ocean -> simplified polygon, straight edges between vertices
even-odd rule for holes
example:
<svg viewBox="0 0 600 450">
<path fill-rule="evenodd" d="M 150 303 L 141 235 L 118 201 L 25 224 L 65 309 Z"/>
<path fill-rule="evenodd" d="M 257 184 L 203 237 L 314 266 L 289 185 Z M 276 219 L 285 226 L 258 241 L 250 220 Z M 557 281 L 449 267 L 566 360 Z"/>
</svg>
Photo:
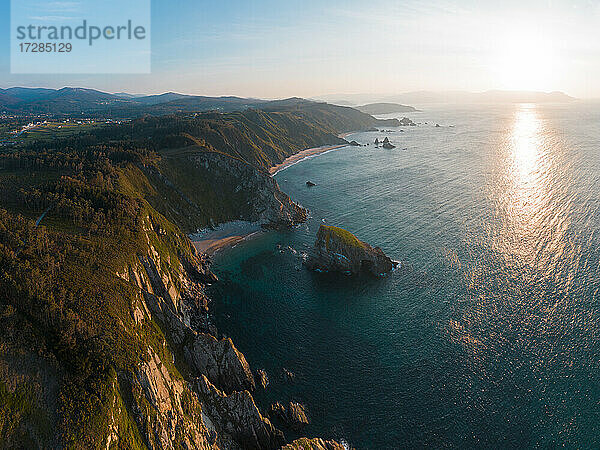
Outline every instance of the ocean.
<svg viewBox="0 0 600 450">
<path fill-rule="evenodd" d="M 306 404 L 311 422 L 299 435 L 342 439 L 360 449 L 440 447 L 461 448 L 600 447 L 600 104 L 574 103 L 564 105 L 528 104 L 457 106 L 424 105 L 421 112 L 396 115 L 410 117 L 418 126 L 354 134 L 346 138 L 369 146 L 338 149 L 289 167 L 275 176 L 282 189 L 312 213 L 308 223 L 290 231 L 263 233 L 216 255 L 213 269 L 222 280 L 211 289 L 217 326 L 245 354 L 253 369 L 265 368 L 271 381 L 266 392 L 258 391 L 255 400 L 265 411 L 271 402 L 295 400 Z M 343 227 L 402 263 L 400 269 L 380 279 L 308 272 L 302 265 L 302 255 L 312 246 L 320 223 Z M 375 148 L 372 141 L 388 136 L 396 149 Z M 282 379 L 283 367 L 295 373 L 294 383 Z M 286 430 L 287 438 L 299 436 Z"/>
</svg>

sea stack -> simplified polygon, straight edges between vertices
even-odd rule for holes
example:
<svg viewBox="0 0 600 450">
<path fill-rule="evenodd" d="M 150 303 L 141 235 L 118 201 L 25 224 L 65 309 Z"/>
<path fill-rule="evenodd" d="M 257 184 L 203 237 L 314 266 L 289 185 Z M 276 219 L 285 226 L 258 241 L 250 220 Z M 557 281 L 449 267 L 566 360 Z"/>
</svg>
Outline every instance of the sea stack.
<svg viewBox="0 0 600 450">
<path fill-rule="evenodd" d="M 386 149 L 393 149 L 396 147 L 389 141 L 388 137 L 386 137 L 383 142 L 383 148 Z"/>
<path fill-rule="evenodd" d="M 338 227 L 321 225 L 317 234 L 316 242 L 305 263 L 306 267 L 312 270 L 320 272 L 339 272 L 351 275 L 357 275 L 364 271 L 375 276 L 382 276 L 391 271 L 398 264 L 387 257 L 379 247 L 373 247 L 359 239 L 347 230 Z"/>
</svg>

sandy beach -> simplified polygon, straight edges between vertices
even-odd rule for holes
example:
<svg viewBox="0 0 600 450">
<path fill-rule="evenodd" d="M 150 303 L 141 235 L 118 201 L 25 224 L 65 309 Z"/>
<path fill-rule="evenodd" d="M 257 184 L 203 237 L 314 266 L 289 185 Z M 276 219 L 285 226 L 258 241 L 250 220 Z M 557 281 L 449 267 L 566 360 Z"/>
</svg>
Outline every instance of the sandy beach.
<svg viewBox="0 0 600 450">
<path fill-rule="evenodd" d="M 256 229 L 245 229 L 234 222 L 221 225 L 220 230 L 214 230 L 203 233 L 200 235 L 189 235 L 192 243 L 198 252 L 208 255 L 212 255 L 222 249 L 232 247 L 252 235 L 258 232 Z M 349 144 L 336 144 L 306 149 L 287 158 L 281 163 L 269 169 L 269 173 L 272 175 L 307 158 L 333 150 L 347 146 Z M 345 133 L 339 136 L 343 138 L 354 133 Z"/>
<path fill-rule="evenodd" d="M 334 145 L 318 147 L 307 149 L 293 155 L 287 158 L 281 163 L 277 165 L 270 168 L 269 173 L 273 175 L 282 170 L 297 163 L 306 158 L 320 154 L 328 151 L 347 146 L 349 144 L 337 144 L 339 145 Z"/>
<path fill-rule="evenodd" d="M 233 247 L 240 242 L 249 237 L 261 231 L 260 224 L 241 221 L 234 221 L 222 224 L 214 229 L 206 229 L 189 236 L 192 243 L 198 252 L 203 253 L 208 255 L 212 255 L 225 248 Z"/>
<path fill-rule="evenodd" d="M 194 246 L 198 252 L 203 253 L 207 255 L 212 255 L 223 248 L 227 248 L 235 246 L 236 244 L 245 239 L 246 236 L 230 236 L 225 238 L 217 239 L 208 239 L 192 242 Z"/>
</svg>

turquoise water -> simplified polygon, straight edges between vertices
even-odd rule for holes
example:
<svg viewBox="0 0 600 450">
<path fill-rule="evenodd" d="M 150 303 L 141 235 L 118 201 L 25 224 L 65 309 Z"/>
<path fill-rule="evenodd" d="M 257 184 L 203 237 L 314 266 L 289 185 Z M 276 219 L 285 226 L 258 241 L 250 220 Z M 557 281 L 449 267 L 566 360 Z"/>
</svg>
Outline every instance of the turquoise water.
<svg viewBox="0 0 600 450">
<path fill-rule="evenodd" d="M 276 178 L 284 191 L 312 211 L 309 223 L 289 232 L 267 232 L 217 256 L 214 268 L 222 280 L 212 291 L 217 324 L 221 332 L 231 336 L 254 368 L 265 368 L 272 381 L 268 391 L 255 396 L 263 408 L 276 399 L 301 401 L 307 405 L 312 423 L 302 434 L 346 439 L 352 446 L 371 449 L 414 447 L 568 447 L 599 448 L 600 436 L 600 106 L 574 103 L 566 106 L 540 105 L 510 105 L 499 107 L 431 107 L 410 117 L 421 125 L 387 133 L 359 133 L 350 137 L 364 144 L 387 135 L 398 148 L 389 150 L 367 147 L 339 149 L 298 164 L 279 173 Z M 321 221 L 344 227 L 403 263 L 401 269 L 380 280 L 310 273 L 301 267 L 301 254 L 311 246 Z M 286 383 L 279 377 L 283 366 L 296 374 L 296 383 Z M 308 189 L 307 179 L 318 185 Z"/>
</svg>

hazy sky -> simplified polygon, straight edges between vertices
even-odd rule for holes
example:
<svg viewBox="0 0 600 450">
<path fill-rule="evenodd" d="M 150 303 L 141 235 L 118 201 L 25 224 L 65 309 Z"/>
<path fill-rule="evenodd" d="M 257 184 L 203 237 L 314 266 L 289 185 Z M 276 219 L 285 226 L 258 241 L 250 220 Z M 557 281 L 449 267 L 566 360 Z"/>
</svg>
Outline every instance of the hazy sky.
<svg viewBox="0 0 600 450">
<path fill-rule="evenodd" d="M 211 95 L 229 94 L 256 97 L 313 96 L 329 93 L 397 93 L 414 90 L 479 90 L 497 89 L 561 90 L 578 97 L 600 97 L 600 1 L 411 1 L 377 0 L 372 1 L 276 0 L 152 1 L 152 75 L 10 75 L 9 36 L 9 0 L 0 0 L 0 86 L 85 86 L 113 92 L 153 93 L 171 91 Z M 49 2 L 57 8 L 78 0 Z"/>
</svg>

